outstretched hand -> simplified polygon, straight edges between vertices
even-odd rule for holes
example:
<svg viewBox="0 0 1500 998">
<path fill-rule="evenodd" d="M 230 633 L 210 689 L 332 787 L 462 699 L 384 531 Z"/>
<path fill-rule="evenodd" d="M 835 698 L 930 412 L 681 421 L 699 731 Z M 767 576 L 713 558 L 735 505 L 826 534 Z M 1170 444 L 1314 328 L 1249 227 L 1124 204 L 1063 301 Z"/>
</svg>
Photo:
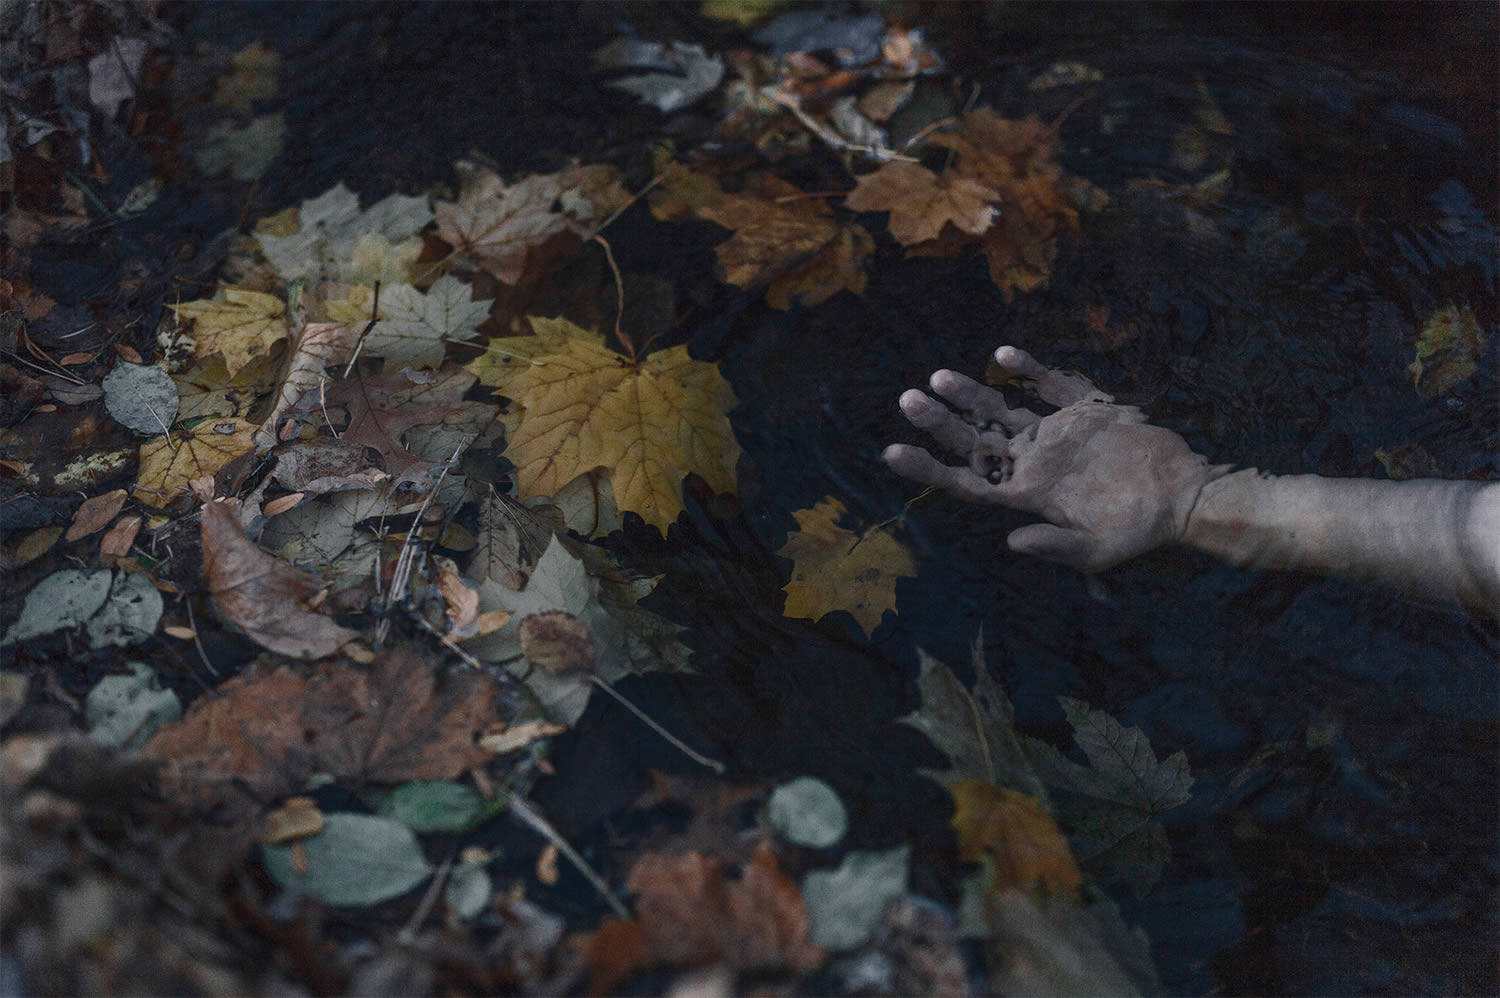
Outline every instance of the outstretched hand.
<svg viewBox="0 0 1500 998">
<path fill-rule="evenodd" d="M 1050 522 L 1019 527 L 1008 536 L 1009 548 L 1095 573 L 1182 537 L 1202 485 L 1221 474 L 1174 432 L 1147 424 L 1139 409 L 1118 404 L 1081 375 L 1046 368 L 1019 347 L 1000 346 L 994 360 L 1057 411 L 1044 417 L 1024 408 L 1009 408 L 1001 392 L 950 370 L 938 370 L 929 381 L 940 401 L 915 388 L 902 394 L 899 404 L 909 421 L 930 434 L 940 446 L 968 463 L 948 466 L 920 447 L 897 444 L 885 448 L 884 459 L 896 473 L 971 502 L 996 503 L 1040 515 Z"/>
</svg>

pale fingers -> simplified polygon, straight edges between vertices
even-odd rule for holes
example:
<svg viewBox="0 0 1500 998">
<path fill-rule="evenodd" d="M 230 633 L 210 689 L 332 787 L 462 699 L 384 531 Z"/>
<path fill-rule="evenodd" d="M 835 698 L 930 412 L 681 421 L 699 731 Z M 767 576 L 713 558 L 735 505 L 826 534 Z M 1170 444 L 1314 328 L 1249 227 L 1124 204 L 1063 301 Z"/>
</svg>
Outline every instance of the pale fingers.
<svg viewBox="0 0 1500 998">
<path fill-rule="evenodd" d="M 944 465 L 923 448 L 893 443 L 884 450 L 883 457 L 889 467 L 899 475 L 922 484 L 939 488 L 960 499 L 972 502 L 991 503 L 1002 502 L 1001 490 L 967 468 Z"/>
<path fill-rule="evenodd" d="M 1004 345 L 996 349 L 993 356 L 996 364 L 1009 373 L 1023 379 L 1028 389 L 1049 404 L 1064 407 L 1083 401 L 1114 402 L 1114 397 L 1096 387 L 1089 379 L 1078 373 L 1047 368 L 1025 351 L 1017 347 Z"/>
<path fill-rule="evenodd" d="M 898 403 L 902 412 L 912 424 L 930 434 L 941 447 L 959 456 L 968 456 L 974 448 L 978 435 L 976 429 L 941 403 L 934 400 L 920 390 L 910 389 L 902 394 Z"/>
<path fill-rule="evenodd" d="M 1041 417 L 1025 409 L 1010 409 L 1005 403 L 1003 394 L 960 373 L 945 369 L 934 372 L 930 379 L 932 389 L 962 412 L 968 419 L 982 427 L 995 424 L 1014 434 L 1035 422 Z"/>
</svg>

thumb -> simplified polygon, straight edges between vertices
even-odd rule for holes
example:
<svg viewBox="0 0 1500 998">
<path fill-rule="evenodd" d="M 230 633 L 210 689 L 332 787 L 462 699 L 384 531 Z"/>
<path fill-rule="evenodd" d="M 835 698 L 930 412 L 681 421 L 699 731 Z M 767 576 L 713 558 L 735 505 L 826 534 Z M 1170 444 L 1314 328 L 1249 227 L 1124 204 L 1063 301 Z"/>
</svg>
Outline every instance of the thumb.
<svg viewBox="0 0 1500 998">
<path fill-rule="evenodd" d="M 1017 529 L 1008 535 L 1007 544 L 1012 551 L 1067 565 L 1085 573 L 1099 572 L 1111 566 L 1114 562 L 1107 558 L 1098 541 L 1090 535 L 1076 529 L 1058 527 L 1048 523 L 1037 523 Z"/>
</svg>

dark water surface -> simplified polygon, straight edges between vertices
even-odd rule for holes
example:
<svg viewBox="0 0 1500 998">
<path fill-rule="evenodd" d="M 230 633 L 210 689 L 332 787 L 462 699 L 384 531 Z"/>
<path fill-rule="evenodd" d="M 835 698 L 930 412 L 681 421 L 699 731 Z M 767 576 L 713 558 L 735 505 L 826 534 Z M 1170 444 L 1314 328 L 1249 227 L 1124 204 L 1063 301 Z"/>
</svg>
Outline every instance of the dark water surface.
<svg viewBox="0 0 1500 998">
<path fill-rule="evenodd" d="M 914 773 L 934 752 L 895 719 L 915 708 L 915 647 L 962 667 L 982 625 L 987 663 L 1013 694 L 1022 730 L 1068 745 L 1058 695 L 1079 697 L 1146 731 L 1159 755 L 1184 750 L 1197 780 L 1192 801 L 1165 816 L 1175 856 L 1147 898 L 1118 894 L 1128 919 L 1148 930 L 1166 990 L 1197 993 L 1496 993 L 1500 732 L 1496 625 L 1337 581 L 1241 572 L 1186 553 L 1153 554 L 1089 583 L 1071 571 L 1005 554 L 1004 538 L 1023 518 L 937 499 L 913 508 L 906 533 L 921 573 L 898 587 L 898 612 L 868 642 L 847 619 L 812 625 L 782 619 L 778 550 L 798 510 L 831 493 L 868 523 L 895 515 L 914 492 L 878 461 L 885 442 L 914 439 L 894 407 L 898 393 L 944 365 L 977 373 L 994 345 L 1015 342 L 1051 364 L 1077 366 L 1218 461 L 1279 472 L 1384 477 L 1374 451 L 1420 444 L 1439 476 L 1498 479 L 1496 17 L 1494 6 L 1093 7 L 917 5 L 913 19 L 1002 115 L 1061 116 L 1064 166 L 1110 192 L 1111 206 L 1089 217 L 1046 289 L 1005 302 L 977 260 L 877 260 L 866 295 L 777 314 L 712 281 L 711 228 L 655 225 L 639 207 L 609 233 L 625 268 L 700 289 L 680 335 L 723 370 L 739 398 L 740 511 L 698 504 L 666 541 L 628 530 L 615 546 L 668 576 L 653 607 L 688 626 L 699 679 L 646 678 L 623 683 L 674 724 L 697 728 L 744 777 L 823 776 L 853 808 L 852 848 L 914 843 L 913 889 L 953 900 L 957 882 L 943 791 Z M 211 185 L 177 209 L 187 239 L 271 213 L 342 181 L 369 200 L 452 181 L 451 161 L 477 149 L 509 173 L 554 169 L 569 157 L 641 166 L 649 143 L 675 126 L 589 79 L 586 54 L 632 22 L 645 34 L 718 44 L 687 7 L 566 5 L 203 5 L 168 8 L 187 40 L 238 48 L 257 40 L 282 54 L 288 149 L 259 186 Z M 572 783 L 545 804 L 578 842 L 603 843 L 609 818 L 643 788 L 645 766 L 676 766 L 625 717 L 597 702 L 558 761 Z M 1407 371 L 1420 325 L 1445 304 L 1471 307 L 1491 342 L 1478 374 L 1447 396 L 1420 398 Z M 1077 90 L 1028 92 L 1026 83 L 1053 62 L 1077 60 L 1103 71 L 1090 99 L 1068 110 Z M 1107 309 L 1107 334 L 1088 331 L 1088 306 Z"/>
</svg>

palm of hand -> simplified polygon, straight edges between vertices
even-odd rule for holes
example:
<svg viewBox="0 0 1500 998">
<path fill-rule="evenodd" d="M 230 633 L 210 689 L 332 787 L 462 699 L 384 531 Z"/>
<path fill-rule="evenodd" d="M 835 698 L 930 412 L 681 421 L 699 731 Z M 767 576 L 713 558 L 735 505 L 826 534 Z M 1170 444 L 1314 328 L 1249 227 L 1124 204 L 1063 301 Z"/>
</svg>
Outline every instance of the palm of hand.
<svg viewBox="0 0 1500 998">
<path fill-rule="evenodd" d="M 995 356 L 1001 366 L 1021 376 L 1043 400 L 1062 407 L 1047 417 L 1006 405 L 1002 394 L 953 371 L 937 371 L 930 380 L 933 389 L 952 409 L 915 390 L 902 394 L 901 408 L 913 424 L 931 433 L 939 445 L 967 461 L 967 466 L 946 466 L 922 448 L 896 445 L 887 448 L 885 458 L 895 472 L 973 502 L 997 503 L 1045 517 L 1049 522 L 1016 529 L 1008 539 L 1009 547 L 1094 573 L 1182 536 L 1194 498 L 1211 471 L 1175 432 L 1147 424 L 1139 409 L 1118 405 L 1081 376 L 1047 369 L 1016 347 L 1000 347 Z"/>
</svg>

